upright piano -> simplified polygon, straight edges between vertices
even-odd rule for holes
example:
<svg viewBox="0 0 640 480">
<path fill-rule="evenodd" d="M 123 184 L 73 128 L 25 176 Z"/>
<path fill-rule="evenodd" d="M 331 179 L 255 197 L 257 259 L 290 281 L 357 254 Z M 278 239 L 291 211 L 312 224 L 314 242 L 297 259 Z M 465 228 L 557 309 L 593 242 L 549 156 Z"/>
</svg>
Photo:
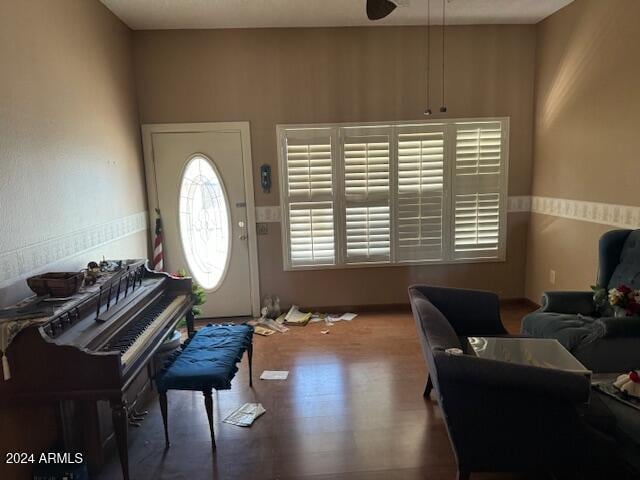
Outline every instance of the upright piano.
<svg viewBox="0 0 640 480">
<path fill-rule="evenodd" d="M 176 278 L 164 273 L 153 272 L 142 260 L 122 262 L 122 267 L 77 300 L 61 304 L 53 315 L 21 331 L 12 342 L 6 353 L 11 372 L 11 379 L 0 382 L 0 404 L 26 405 L 30 402 L 56 402 L 59 414 L 59 435 L 66 451 L 83 451 L 91 469 L 100 466 L 103 446 L 114 436 L 125 480 L 129 478 L 127 443 L 129 421 L 139 418 L 138 403 L 144 390 L 148 391 L 154 372 L 154 356 L 168 335 L 182 318 L 186 318 L 188 331 L 193 332 L 192 299 L 191 295 L 192 283 L 190 278 Z M 104 411 L 111 414 L 112 428 L 104 428 Z"/>
</svg>

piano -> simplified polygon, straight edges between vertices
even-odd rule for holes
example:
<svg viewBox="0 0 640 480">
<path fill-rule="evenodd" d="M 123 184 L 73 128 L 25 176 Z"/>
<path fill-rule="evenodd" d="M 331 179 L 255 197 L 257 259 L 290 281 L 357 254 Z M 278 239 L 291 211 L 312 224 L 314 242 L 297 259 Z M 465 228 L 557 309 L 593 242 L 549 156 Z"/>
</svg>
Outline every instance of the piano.
<svg viewBox="0 0 640 480">
<path fill-rule="evenodd" d="M 122 261 L 120 268 L 78 299 L 58 305 L 53 315 L 21 331 L 6 351 L 12 378 L 0 382 L 0 404 L 24 405 L 33 402 L 55 403 L 58 411 L 59 436 L 65 451 L 84 453 L 91 471 L 98 470 L 104 460 L 105 450 L 114 440 L 119 454 L 124 479 L 128 480 L 128 423 L 140 420 L 139 405 L 151 392 L 151 380 L 155 373 L 154 356 L 166 338 L 181 319 L 186 318 L 189 334 L 194 332 L 191 293 L 192 283 L 190 278 L 178 278 L 150 270 L 144 260 Z M 110 415 L 111 422 L 104 421 Z"/>
</svg>

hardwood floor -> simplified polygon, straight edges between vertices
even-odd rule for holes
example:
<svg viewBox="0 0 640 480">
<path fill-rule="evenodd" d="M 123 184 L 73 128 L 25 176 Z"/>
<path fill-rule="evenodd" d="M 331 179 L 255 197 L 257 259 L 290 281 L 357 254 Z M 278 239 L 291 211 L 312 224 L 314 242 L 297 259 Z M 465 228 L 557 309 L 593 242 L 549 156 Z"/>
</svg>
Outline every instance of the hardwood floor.
<svg viewBox="0 0 640 480">
<path fill-rule="evenodd" d="M 321 334 L 325 324 L 311 324 L 306 327 L 293 327 L 288 333 L 254 338 L 254 390 L 249 389 L 246 357 L 242 363 L 231 390 L 218 392 L 214 405 L 217 452 L 212 454 L 202 393 L 169 391 L 169 421 L 171 448 L 165 452 L 162 423 L 157 401 L 150 406 L 150 413 L 140 429 L 131 429 L 130 466 L 133 479 L 317 479 L 387 480 L 392 479 L 455 479 L 456 467 L 440 410 L 435 401 L 422 398 L 426 371 L 411 314 L 407 312 L 362 314 L 351 322 L 339 322 L 330 328 L 330 334 Z M 222 419 L 236 407 L 248 401 L 261 402 L 268 412 L 249 429 L 222 423 Z M 532 308 L 525 305 L 511 304 L 503 308 L 503 320 L 509 331 L 518 332 L 520 318 Z M 257 378 L 264 369 L 291 371 L 287 381 L 262 381 Z M 113 456 L 98 479 L 120 479 L 118 460 Z M 472 479 L 512 479 L 525 477 L 508 474 L 473 474 Z"/>
</svg>

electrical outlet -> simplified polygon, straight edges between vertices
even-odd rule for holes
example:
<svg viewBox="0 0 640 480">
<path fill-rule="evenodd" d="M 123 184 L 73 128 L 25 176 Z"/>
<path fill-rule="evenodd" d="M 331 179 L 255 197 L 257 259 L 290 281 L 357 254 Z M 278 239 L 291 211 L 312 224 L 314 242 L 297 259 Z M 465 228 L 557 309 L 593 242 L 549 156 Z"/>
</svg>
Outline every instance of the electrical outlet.
<svg viewBox="0 0 640 480">
<path fill-rule="evenodd" d="M 556 281 L 556 271 L 552 269 L 549 272 L 549 280 L 552 285 L 555 285 Z"/>
<path fill-rule="evenodd" d="M 266 223 L 261 222 L 256 224 L 256 230 L 258 235 L 264 235 L 268 234 L 268 224 Z"/>
</svg>

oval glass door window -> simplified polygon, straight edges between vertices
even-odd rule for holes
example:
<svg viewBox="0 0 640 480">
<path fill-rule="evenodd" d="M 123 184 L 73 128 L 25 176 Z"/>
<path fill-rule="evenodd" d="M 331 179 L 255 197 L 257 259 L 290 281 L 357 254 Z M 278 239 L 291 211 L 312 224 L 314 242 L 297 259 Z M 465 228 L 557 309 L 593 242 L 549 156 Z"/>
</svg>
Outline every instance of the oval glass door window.
<svg viewBox="0 0 640 480">
<path fill-rule="evenodd" d="M 230 227 L 228 202 L 221 178 L 212 162 L 203 155 L 198 154 L 192 157 L 185 167 L 181 183 L 179 203 L 179 223 L 181 239 L 186 260 L 192 276 L 205 290 L 214 290 L 220 285 L 226 273 L 230 251 Z"/>
</svg>

